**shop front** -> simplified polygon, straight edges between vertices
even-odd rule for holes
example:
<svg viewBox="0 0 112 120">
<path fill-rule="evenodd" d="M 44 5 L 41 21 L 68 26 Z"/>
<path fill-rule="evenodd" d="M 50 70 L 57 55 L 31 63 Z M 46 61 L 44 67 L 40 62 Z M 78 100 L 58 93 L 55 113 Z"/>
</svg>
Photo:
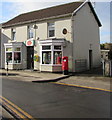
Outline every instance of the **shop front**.
<svg viewBox="0 0 112 120">
<path fill-rule="evenodd" d="M 62 72 L 62 63 L 63 51 L 65 43 L 65 40 L 63 39 L 48 39 L 46 40 L 39 40 L 38 45 L 39 47 L 38 56 L 35 56 L 35 48 L 38 46 L 33 43 L 34 44 L 28 44 L 28 41 L 22 42 L 16 42 L 6 43 L 4 44 L 5 48 L 5 70 L 7 67 L 7 62 L 8 64 L 8 68 L 11 69 L 17 69 L 15 70 L 24 69 L 32 69 L 32 71 L 37 64 L 38 62 L 39 66 L 37 66 L 38 70 L 42 71 L 53 72 Z M 40 59 L 37 59 L 38 58 Z"/>
<path fill-rule="evenodd" d="M 23 53 L 26 53 L 26 45 L 25 47 L 24 43 L 20 42 L 13 42 L 11 43 L 4 43 L 5 49 L 5 69 L 8 67 L 10 69 L 26 69 L 27 65 L 27 58 L 26 54 Z M 7 65 L 8 63 L 8 66 Z"/>
<path fill-rule="evenodd" d="M 65 41 L 64 39 L 48 39 L 46 40 L 41 40 L 39 41 L 40 47 L 40 59 L 41 57 L 40 61 L 41 59 L 40 64 L 40 71 L 44 71 L 55 72 L 61 72 L 62 70 L 62 60 L 63 52 L 63 48 Z"/>
</svg>

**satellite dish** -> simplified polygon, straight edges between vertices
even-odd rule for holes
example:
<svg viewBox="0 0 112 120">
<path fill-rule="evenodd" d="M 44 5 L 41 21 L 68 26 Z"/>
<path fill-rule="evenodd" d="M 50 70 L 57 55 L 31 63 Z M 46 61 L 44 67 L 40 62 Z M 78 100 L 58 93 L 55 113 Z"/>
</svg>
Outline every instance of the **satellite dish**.
<svg viewBox="0 0 112 120">
<path fill-rule="evenodd" d="M 63 34 L 67 34 L 67 29 L 65 27 L 62 32 Z"/>
</svg>

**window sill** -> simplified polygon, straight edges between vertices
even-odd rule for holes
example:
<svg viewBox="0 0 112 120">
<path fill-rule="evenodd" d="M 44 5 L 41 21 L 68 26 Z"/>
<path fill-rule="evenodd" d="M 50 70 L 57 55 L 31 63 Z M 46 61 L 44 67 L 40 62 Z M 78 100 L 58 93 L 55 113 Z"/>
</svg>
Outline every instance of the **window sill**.
<svg viewBox="0 0 112 120">
<path fill-rule="evenodd" d="M 62 64 L 41 64 L 41 66 L 62 66 Z"/>
<path fill-rule="evenodd" d="M 21 63 L 8 63 L 9 66 L 10 65 L 19 64 L 23 64 Z M 7 66 L 7 63 L 5 63 L 6 64 Z"/>
</svg>

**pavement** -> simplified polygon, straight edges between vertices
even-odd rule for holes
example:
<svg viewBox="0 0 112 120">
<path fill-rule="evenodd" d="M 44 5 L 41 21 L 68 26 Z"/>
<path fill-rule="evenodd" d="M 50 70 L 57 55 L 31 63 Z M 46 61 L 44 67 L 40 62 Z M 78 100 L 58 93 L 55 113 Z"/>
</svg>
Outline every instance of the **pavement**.
<svg viewBox="0 0 112 120">
<path fill-rule="evenodd" d="M 112 77 L 105 77 L 102 75 L 101 68 L 100 70 L 98 69 L 94 69 L 90 71 L 88 71 L 81 73 L 74 74 L 64 75 L 60 73 L 53 73 L 43 72 L 27 70 L 9 70 L 8 72 L 8 76 L 6 76 L 7 71 L 3 69 L 0 69 L 0 74 L 2 74 L 2 77 L 7 77 L 9 79 L 22 81 L 31 82 L 55 82 L 57 84 L 67 85 L 71 86 L 82 87 L 94 89 L 97 89 L 107 91 L 111 91 L 110 84 L 111 86 Z"/>
<path fill-rule="evenodd" d="M 8 119 L 6 120 L 11 119 L 15 120 L 13 116 L 1 106 L 0 107 L 0 119 L 4 120 Z"/>
</svg>

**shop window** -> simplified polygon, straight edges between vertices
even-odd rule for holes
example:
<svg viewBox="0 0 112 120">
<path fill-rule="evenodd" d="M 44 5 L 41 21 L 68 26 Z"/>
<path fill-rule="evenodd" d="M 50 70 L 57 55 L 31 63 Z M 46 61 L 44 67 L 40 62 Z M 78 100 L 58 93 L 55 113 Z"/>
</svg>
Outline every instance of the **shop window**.
<svg viewBox="0 0 112 120">
<path fill-rule="evenodd" d="M 48 37 L 54 37 L 55 35 L 55 27 L 54 23 L 48 23 Z"/>
<path fill-rule="evenodd" d="M 60 45 L 45 45 L 43 46 L 42 47 L 42 64 L 53 64 L 51 65 L 56 64 L 62 64 L 62 46 Z"/>
<path fill-rule="evenodd" d="M 42 50 L 50 50 L 51 48 L 51 46 L 42 46 Z"/>
<path fill-rule="evenodd" d="M 34 32 L 33 25 L 29 25 L 28 28 L 28 39 L 35 37 L 34 36 Z"/>
<path fill-rule="evenodd" d="M 6 52 L 6 62 L 11 63 L 12 63 L 12 52 L 8 52 L 7 54 Z"/>
<path fill-rule="evenodd" d="M 13 48 L 6 48 L 6 62 L 11 63 L 15 63 L 13 64 L 17 63 L 21 63 L 21 51 L 20 47 L 15 48 L 17 47 Z"/>
<path fill-rule="evenodd" d="M 62 64 L 62 51 L 54 51 L 54 57 L 53 64 Z"/>
<path fill-rule="evenodd" d="M 59 45 L 57 45 L 53 47 L 55 48 L 53 49 L 57 50 L 61 50 L 61 46 Z"/>
<path fill-rule="evenodd" d="M 6 51 L 12 51 L 12 48 L 6 48 Z"/>
<path fill-rule="evenodd" d="M 14 63 L 21 63 L 21 53 L 19 52 L 14 52 Z"/>
<path fill-rule="evenodd" d="M 15 48 L 14 51 L 20 51 L 20 48 Z"/>
<path fill-rule="evenodd" d="M 21 63 L 21 53 L 20 49 L 21 51 L 20 47 L 16 47 L 15 49 L 14 47 L 14 63 Z"/>
<path fill-rule="evenodd" d="M 13 28 L 11 32 L 12 32 L 12 40 L 16 40 L 16 29 Z"/>
<path fill-rule="evenodd" d="M 51 51 L 43 51 L 42 54 L 42 64 L 51 64 Z"/>
</svg>

